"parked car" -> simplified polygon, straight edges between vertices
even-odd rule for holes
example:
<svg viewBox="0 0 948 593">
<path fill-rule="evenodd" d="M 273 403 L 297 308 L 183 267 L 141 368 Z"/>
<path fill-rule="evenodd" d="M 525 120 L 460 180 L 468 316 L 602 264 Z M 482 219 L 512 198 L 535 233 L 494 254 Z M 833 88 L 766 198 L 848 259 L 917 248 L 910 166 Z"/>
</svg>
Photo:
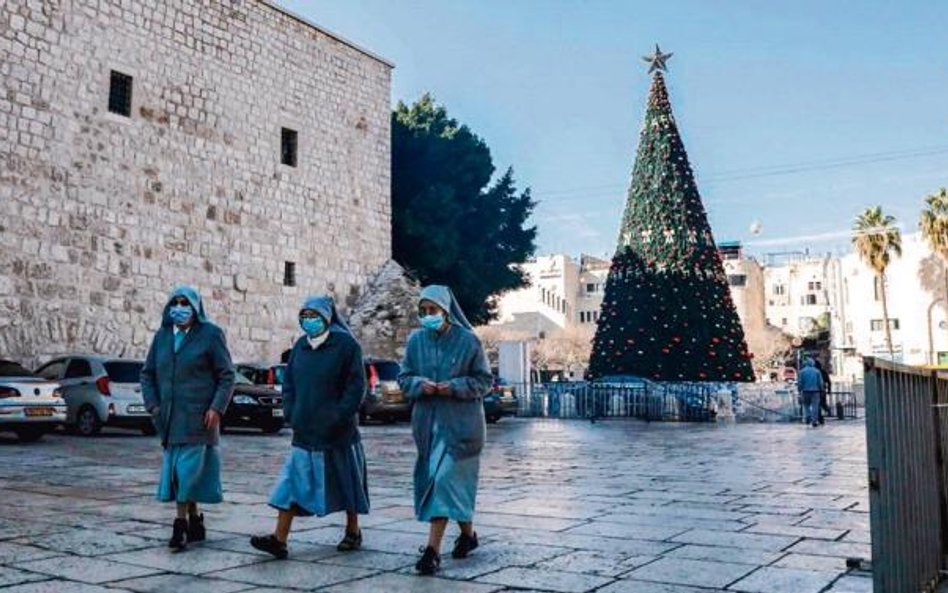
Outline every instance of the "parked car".
<svg viewBox="0 0 948 593">
<path fill-rule="evenodd" d="M 412 406 L 399 387 L 397 380 L 400 370 L 400 364 L 393 360 L 377 358 L 365 358 L 364 363 L 367 382 L 367 393 L 360 410 L 360 421 L 371 419 L 386 422 L 391 422 L 410 419 Z"/>
<path fill-rule="evenodd" d="M 505 380 L 495 376 L 491 390 L 483 399 L 486 421 L 489 423 L 495 423 L 505 416 L 512 416 L 516 415 L 518 407 L 518 401 L 516 396 L 514 387 Z"/>
<path fill-rule="evenodd" d="M 58 383 L 45 380 L 14 361 L 0 360 L 0 432 L 9 431 L 14 432 L 21 441 L 30 442 L 38 440 L 45 434 L 66 422 L 66 404 L 62 397 L 62 391 Z"/>
<path fill-rule="evenodd" d="M 243 363 L 235 365 L 237 373 L 244 376 L 256 385 L 266 385 L 278 392 L 282 391 L 282 385 L 287 364 L 278 364 L 272 365 Z"/>
<path fill-rule="evenodd" d="M 284 426 L 284 413 L 282 405 L 282 395 L 271 386 L 261 385 L 256 385 L 244 375 L 237 373 L 233 397 L 222 420 L 224 428 L 239 427 L 257 428 L 268 434 L 278 433 Z"/>
<path fill-rule="evenodd" d="M 66 422 L 68 428 L 83 436 L 97 435 L 105 425 L 139 430 L 146 434 L 154 434 L 155 430 L 145 406 L 141 392 L 140 376 L 144 361 L 96 355 L 71 355 L 54 359 L 37 369 L 36 374 L 43 378 L 60 383 L 68 409 Z"/>
</svg>

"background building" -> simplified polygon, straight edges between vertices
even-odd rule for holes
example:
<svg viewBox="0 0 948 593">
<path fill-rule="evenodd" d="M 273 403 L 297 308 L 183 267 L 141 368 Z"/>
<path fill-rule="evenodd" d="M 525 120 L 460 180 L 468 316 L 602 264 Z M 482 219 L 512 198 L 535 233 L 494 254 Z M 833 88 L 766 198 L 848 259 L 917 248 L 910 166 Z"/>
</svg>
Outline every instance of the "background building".
<svg viewBox="0 0 948 593">
<path fill-rule="evenodd" d="M 226 329 L 236 358 L 276 358 L 298 332 L 295 313 L 302 296 L 320 290 L 334 294 L 343 306 L 353 303 L 367 282 L 390 257 L 390 63 L 263 0 L 229 3 L 192 0 L 145 0 L 123 3 L 65 0 L 58 2 L 1 2 L 0 12 L 0 243 L 0 356 L 29 361 L 69 349 L 141 356 L 159 322 L 159 313 L 173 284 L 192 283 L 203 292 L 211 316 Z"/>
</svg>

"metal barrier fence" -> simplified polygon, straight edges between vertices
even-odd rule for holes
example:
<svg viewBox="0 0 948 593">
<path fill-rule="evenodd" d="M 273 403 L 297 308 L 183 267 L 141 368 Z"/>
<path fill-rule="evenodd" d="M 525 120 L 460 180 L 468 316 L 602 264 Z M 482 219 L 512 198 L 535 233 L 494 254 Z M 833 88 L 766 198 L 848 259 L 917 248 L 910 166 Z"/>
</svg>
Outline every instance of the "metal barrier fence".
<svg viewBox="0 0 948 593">
<path fill-rule="evenodd" d="M 865 364 L 867 452 L 868 453 L 873 582 L 875 591 L 890 593 L 932 592 L 939 581 L 946 551 L 945 458 L 948 429 L 948 380 L 933 371 L 917 369 L 867 357 Z"/>
<path fill-rule="evenodd" d="M 658 421 L 686 421 L 709 422 L 720 418 L 744 421 L 785 422 L 802 421 L 802 406 L 795 388 L 774 384 L 741 385 L 708 383 L 661 383 L 640 381 L 619 383 L 581 382 L 519 383 L 512 386 L 518 398 L 517 415 L 521 417 L 538 417 L 576 419 L 627 417 Z M 858 418 L 857 399 L 851 391 L 833 391 L 828 397 L 830 410 L 829 417 L 847 419 Z"/>
<path fill-rule="evenodd" d="M 650 420 L 677 421 L 715 421 L 716 411 L 717 387 L 709 384 L 632 382 L 626 383 L 552 382 L 548 383 L 519 384 L 514 386 L 518 399 L 517 415 L 523 417 L 588 418 L 632 417 Z"/>
</svg>

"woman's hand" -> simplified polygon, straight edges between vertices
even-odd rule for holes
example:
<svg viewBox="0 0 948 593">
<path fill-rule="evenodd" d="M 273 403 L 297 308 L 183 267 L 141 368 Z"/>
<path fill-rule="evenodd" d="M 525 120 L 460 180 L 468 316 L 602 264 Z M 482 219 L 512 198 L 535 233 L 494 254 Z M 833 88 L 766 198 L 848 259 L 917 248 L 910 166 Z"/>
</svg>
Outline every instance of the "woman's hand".
<svg viewBox="0 0 948 593">
<path fill-rule="evenodd" d="M 205 427 L 209 430 L 216 430 L 220 425 L 221 416 L 215 409 L 210 409 L 205 413 L 204 422 Z"/>
<path fill-rule="evenodd" d="M 451 384 L 448 382 L 443 382 L 436 385 L 437 394 L 441 396 L 450 396 L 454 393 Z"/>
<path fill-rule="evenodd" d="M 422 384 L 422 393 L 425 395 L 434 395 L 438 392 L 438 388 L 437 384 L 429 380 L 425 380 Z"/>
</svg>

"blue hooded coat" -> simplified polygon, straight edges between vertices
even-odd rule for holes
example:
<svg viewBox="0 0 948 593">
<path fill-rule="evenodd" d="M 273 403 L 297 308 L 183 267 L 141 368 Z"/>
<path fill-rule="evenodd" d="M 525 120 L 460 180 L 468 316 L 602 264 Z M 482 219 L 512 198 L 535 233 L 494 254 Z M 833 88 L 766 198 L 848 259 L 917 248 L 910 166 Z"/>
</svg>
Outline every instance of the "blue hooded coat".
<svg viewBox="0 0 948 593">
<path fill-rule="evenodd" d="M 204 415 L 211 408 L 223 416 L 231 399 L 235 381 L 235 373 L 223 331 L 208 320 L 200 295 L 194 287 L 182 286 L 173 291 L 163 311 L 161 326 L 154 336 L 141 373 L 142 396 L 147 410 L 159 409 L 154 419 L 163 446 L 191 444 L 215 445 L 219 443 L 219 429 L 209 430 L 204 426 Z M 174 325 L 170 316 L 172 301 L 178 297 L 185 297 L 194 309 L 194 321 L 176 354 L 174 347 Z"/>
<path fill-rule="evenodd" d="M 444 331 L 422 329 L 414 331 L 409 338 L 399 378 L 400 388 L 413 401 L 412 426 L 418 453 L 414 476 L 416 517 L 424 521 L 443 516 L 460 521 L 470 521 L 473 514 L 478 476 L 478 458 L 485 442 L 486 428 L 482 398 L 490 389 L 492 378 L 482 346 L 448 287 L 433 285 L 422 290 L 420 301 L 431 301 L 446 311 L 450 326 Z M 452 389 L 451 396 L 423 395 L 423 385 L 426 379 L 436 383 L 448 382 Z"/>
<path fill-rule="evenodd" d="M 336 310 L 333 300 L 329 297 L 311 297 L 304 302 L 301 310 L 309 309 L 317 312 L 330 324 L 329 337 L 317 350 L 313 349 L 307 336 L 300 337 L 291 350 L 282 388 L 284 415 L 293 430 L 293 445 L 312 451 L 346 447 L 358 441 L 357 413 L 365 394 L 366 382 L 361 348 Z"/>
</svg>

